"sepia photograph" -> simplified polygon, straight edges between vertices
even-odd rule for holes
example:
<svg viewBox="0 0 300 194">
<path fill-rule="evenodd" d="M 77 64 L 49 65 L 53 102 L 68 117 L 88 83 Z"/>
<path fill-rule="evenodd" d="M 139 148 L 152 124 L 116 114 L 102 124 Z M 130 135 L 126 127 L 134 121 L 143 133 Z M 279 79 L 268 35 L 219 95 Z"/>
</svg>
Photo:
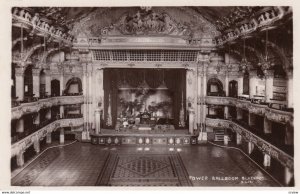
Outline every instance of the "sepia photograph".
<svg viewBox="0 0 300 194">
<path fill-rule="evenodd" d="M 11 56 L 7 73 L 11 81 L 4 84 L 10 91 L 10 116 L 6 119 L 10 126 L 9 155 L 10 187 L 24 188 L 69 186 L 112 187 L 237 187 L 270 188 L 277 187 L 294 188 L 296 176 L 294 157 L 295 150 L 293 80 L 293 6 L 264 6 L 195 6 L 170 6 L 11 6 L 9 23 L 11 51 L 6 52 Z"/>
</svg>

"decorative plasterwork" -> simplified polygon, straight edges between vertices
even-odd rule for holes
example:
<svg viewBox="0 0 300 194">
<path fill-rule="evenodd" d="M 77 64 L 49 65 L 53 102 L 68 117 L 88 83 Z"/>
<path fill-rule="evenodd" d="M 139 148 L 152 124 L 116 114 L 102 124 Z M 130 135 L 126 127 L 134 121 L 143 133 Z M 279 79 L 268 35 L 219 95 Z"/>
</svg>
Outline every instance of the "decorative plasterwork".
<svg viewBox="0 0 300 194">
<path fill-rule="evenodd" d="M 37 112 L 41 109 L 46 108 L 48 108 L 52 106 L 63 105 L 75 104 L 79 104 L 83 103 L 83 96 L 61 96 L 59 97 L 53 97 L 45 99 L 40 99 L 39 101 L 28 103 L 24 103 L 17 107 L 12 108 L 11 111 L 11 119 L 18 119 L 22 117 L 22 115 L 32 113 Z"/>
<path fill-rule="evenodd" d="M 249 101 L 242 100 L 234 98 L 229 97 L 225 97 L 207 96 L 205 99 L 206 104 L 220 105 L 229 106 L 234 106 L 241 109 L 248 110 L 249 112 L 250 113 L 259 115 L 264 116 L 268 119 L 275 122 L 278 122 L 286 124 L 288 123 L 292 126 L 294 125 L 293 122 L 293 113 L 284 111 L 277 110 L 270 108 L 266 105 L 256 104 Z"/>
<path fill-rule="evenodd" d="M 55 121 L 49 124 L 32 134 L 17 142 L 12 145 L 11 150 L 11 157 L 12 157 L 20 153 L 21 152 L 23 152 L 36 141 L 38 141 L 43 138 L 48 134 L 51 133 L 51 132 L 63 127 L 71 127 L 69 126 L 75 127 L 82 126 L 83 124 L 83 118 L 78 118 L 74 119 L 63 119 Z"/>
<path fill-rule="evenodd" d="M 292 170 L 293 170 L 294 166 L 294 161 L 293 157 L 290 156 L 281 150 L 264 140 L 249 131 L 236 123 L 232 121 L 228 120 L 216 119 L 212 119 L 206 118 L 206 126 L 215 127 L 221 128 L 219 127 L 227 128 L 231 129 L 241 135 L 246 141 L 251 142 L 257 146 L 262 152 L 267 154 L 271 156 L 273 158 L 277 160 L 283 165 Z"/>
</svg>

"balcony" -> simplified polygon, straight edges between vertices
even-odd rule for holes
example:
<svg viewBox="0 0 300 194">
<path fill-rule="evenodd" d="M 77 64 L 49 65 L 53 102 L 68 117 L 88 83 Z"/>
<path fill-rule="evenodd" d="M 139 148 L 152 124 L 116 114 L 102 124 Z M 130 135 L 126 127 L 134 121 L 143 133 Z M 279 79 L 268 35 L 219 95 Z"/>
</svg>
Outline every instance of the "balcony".
<svg viewBox="0 0 300 194">
<path fill-rule="evenodd" d="M 30 130 L 29 131 L 24 133 L 17 137 L 12 137 L 12 147 L 12 151 L 11 153 L 12 157 L 16 155 L 20 152 L 23 151 L 33 144 L 34 142 L 35 141 L 45 137 L 47 134 L 58 129 L 58 128 L 67 127 L 77 127 L 82 126 L 84 122 L 83 121 L 82 115 L 77 115 L 76 118 L 71 118 L 65 117 L 60 119 L 56 119 L 48 120 L 34 127 Z M 20 138 L 18 139 L 16 141 L 16 138 Z"/>
<path fill-rule="evenodd" d="M 239 121 L 235 121 L 219 119 L 206 118 L 206 126 L 214 127 L 219 128 L 222 126 L 224 128 L 230 129 L 241 135 L 247 142 L 251 142 L 256 145 L 258 149 L 259 149 L 263 152 L 269 154 L 273 158 L 277 160 L 285 166 L 291 169 L 293 169 L 294 165 L 294 161 L 293 157 L 286 152 L 286 150 L 284 150 L 272 144 L 273 143 L 266 140 L 264 140 L 270 138 L 266 136 L 266 137 L 263 138 L 252 132 L 249 130 L 254 130 L 246 124 Z"/>
<path fill-rule="evenodd" d="M 79 104 L 83 103 L 83 96 L 81 95 L 74 95 L 72 96 L 61 96 L 45 98 L 41 99 L 37 99 L 36 101 L 31 101 L 24 103 L 22 103 L 18 106 L 11 109 L 12 116 L 11 119 L 18 119 L 22 117 L 22 115 L 31 113 L 36 112 L 38 112 L 40 109 L 49 107 L 53 106 L 62 105 Z"/>
<path fill-rule="evenodd" d="M 246 98 L 238 97 L 240 98 L 225 97 L 211 96 L 207 96 L 205 99 L 206 104 L 221 105 L 228 106 L 232 106 L 243 109 L 248 110 L 250 113 L 255 114 L 262 116 L 266 116 L 269 120 L 282 123 L 288 123 L 292 125 L 293 125 L 293 113 L 292 111 L 288 111 L 275 109 L 269 106 L 265 103 L 256 103 L 256 101 Z"/>
</svg>

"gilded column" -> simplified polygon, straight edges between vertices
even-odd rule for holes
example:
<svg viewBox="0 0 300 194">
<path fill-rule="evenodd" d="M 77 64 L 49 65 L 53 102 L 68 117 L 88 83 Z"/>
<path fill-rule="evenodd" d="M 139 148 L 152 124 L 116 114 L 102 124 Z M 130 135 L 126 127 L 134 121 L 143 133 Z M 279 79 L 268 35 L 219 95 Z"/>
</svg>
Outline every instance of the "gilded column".
<svg viewBox="0 0 300 194">
<path fill-rule="evenodd" d="M 42 71 L 38 68 L 34 68 L 32 69 L 33 87 L 33 91 L 34 97 L 39 97 L 40 95 L 40 71 Z"/>
<path fill-rule="evenodd" d="M 17 165 L 18 167 L 22 167 L 24 164 L 24 152 L 21 150 L 17 155 L 16 159 L 17 157 Z"/>
<path fill-rule="evenodd" d="M 239 73 L 238 78 L 238 96 L 241 96 L 243 93 L 243 76 L 245 76 L 241 73 Z"/>
<path fill-rule="evenodd" d="M 229 79 L 228 74 L 229 74 L 228 70 L 226 70 L 225 75 L 225 95 L 228 96 L 229 96 Z"/>
<path fill-rule="evenodd" d="M 255 96 L 253 95 L 256 95 L 257 79 L 257 71 L 255 70 L 251 70 L 249 73 L 249 96 L 251 99 Z"/>
<path fill-rule="evenodd" d="M 15 75 L 16 91 L 16 96 L 17 96 L 19 101 L 23 101 L 24 99 L 24 74 L 25 68 L 21 67 L 17 67 L 16 69 L 15 67 Z"/>
<path fill-rule="evenodd" d="M 48 70 L 44 70 L 45 74 L 45 91 L 47 95 L 51 95 L 51 78 L 50 69 L 46 69 Z"/>
<path fill-rule="evenodd" d="M 274 74 L 274 70 L 266 70 L 265 73 L 265 102 L 269 103 L 273 96 L 273 84 Z"/>
<path fill-rule="evenodd" d="M 100 112 L 101 112 L 100 108 L 97 108 L 95 111 L 95 132 L 96 134 L 100 134 L 101 133 L 101 129 L 100 126 L 101 126 L 100 123 L 101 125 Z"/>
<path fill-rule="evenodd" d="M 59 140 L 60 144 L 64 144 L 65 139 L 64 134 L 64 128 L 61 128 L 60 130 L 60 134 L 59 138 L 60 136 Z"/>
</svg>

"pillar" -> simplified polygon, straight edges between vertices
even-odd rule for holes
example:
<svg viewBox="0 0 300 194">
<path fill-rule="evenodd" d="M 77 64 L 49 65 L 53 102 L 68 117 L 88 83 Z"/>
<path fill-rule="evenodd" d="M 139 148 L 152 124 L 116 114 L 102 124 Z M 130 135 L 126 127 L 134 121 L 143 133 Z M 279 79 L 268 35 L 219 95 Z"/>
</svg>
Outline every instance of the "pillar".
<svg viewBox="0 0 300 194">
<path fill-rule="evenodd" d="M 266 168 L 270 168 L 271 162 L 271 158 L 269 154 L 264 153 L 263 167 L 264 166 Z"/>
<path fill-rule="evenodd" d="M 51 95 L 51 79 L 50 70 L 44 70 L 45 74 L 45 84 L 46 86 L 45 91 L 47 95 Z"/>
<path fill-rule="evenodd" d="M 243 116 L 242 112 L 243 110 L 242 109 L 237 107 L 236 109 L 237 113 L 237 120 L 242 120 L 242 114 Z"/>
<path fill-rule="evenodd" d="M 255 114 L 249 112 L 248 125 L 250 126 L 254 126 L 255 124 L 255 119 L 256 121 Z"/>
<path fill-rule="evenodd" d="M 34 97 L 39 97 L 40 95 L 40 69 L 36 68 L 33 68 L 32 71 L 33 87 L 33 91 Z"/>
<path fill-rule="evenodd" d="M 253 143 L 249 141 L 248 144 L 248 154 L 250 155 L 254 149 L 254 144 Z"/>
<path fill-rule="evenodd" d="M 20 133 L 24 132 L 24 122 L 23 118 L 21 118 L 17 120 L 16 129 L 17 132 Z"/>
<path fill-rule="evenodd" d="M 101 112 L 100 108 L 97 108 L 95 111 L 95 132 L 96 134 L 100 134 L 101 133 L 101 129 L 100 126 L 101 126 L 100 123 L 101 125 L 100 114 L 100 110 Z"/>
<path fill-rule="evenodd" d="M 236 131 L 236 144 L 239 145 L 242 143 L 242 136 L 238 133 Z"/>
<path fill-rule="evenodd" d="M 265 72 L 265 102 L 269 103 L 271 101 L 269 100 L 273 98 L 273 84 L 274 74 L 274 70 L 268 70 L 266 71 Z"/>
<path fill-rule="evenodd" d="M 241 72 L 238 76 L 238 96 L 241 96 L 243 93 L 243 75 Z"/>
<path fill-rule="evenodd" d="M 192 107 L 189 111 L 189 132 L 190 134 L 194 134 L 194 127 L 195 117 L 194 119 L 195 113 L 193 109 L 192 111 Z"/>
<path fill-rule="evenodd" d="M 62 72 L 60 75 L 60 95 L 61 97 L 63 95 L 64 87 L 65 89 L 64 84 L 64 77 Z"/>
<path fill-rule="evenodd" d="M 16 87 L 15 85 L 16 89 L 16 96 L 19 98 L 16 100 L 23 101 L 24 99 L 24 74 L 25 68 L 21 67 L 17 68 L 15 68 L 15 79 Z"/>
<path fill-rule="evenodd" d="M 293 177 L 293 173 L 289 168 L 285 167 L 284 176 L 285 185 L 289 185 Z"/>
<path fill-rule="evenodd" d="M 24 153 L 25 152 L 21 151 L 17 154 L 16 158 L 17 156 L 17 165 L 18 167 L 22 167 L 24 164 Z"/>
<path fill-rule="evenodd" d="M 264 119 L 264 133 L 267 134 L 271 134 L 272 132 L 272 127 L 270 119 L 269 121 L 265 116 Z"/>
<path fill-rule="evenodd" d="M 228 119 L 229 117 L 229 113 L 228 106 L 224 106 L 224 119 Z"/>
<path fill-rule="evenodd" d="M 203 88 L 202 92 L 203 96 L 203 98 L 204 100 L 207 95 L 207 70 L 209 63 L 208 65 L 208 61 L 206 61 L 205 63 L 204 61 L 203 68 L 203 82 L 202 80 Z M 202 117 L 203 121 L 203 126 L 205 126 L 205 122 L 207 113 L 207 104 L 206 106 L 205 102 L 203 102 L 202 111 L 203 111 L 202 113 L 203 119 Z"/>
<path fill-rule="evenodd" d="M 89 78 L 88 82 L 89 82 L 88 86 L 89 88 L 89 92 L 88 96 L 89 102 L 88 107 L 89 105 L 89 115 L 88 113 L 89 117 L 88 116 L 89 120 L 88 118 L 89 125 L 88 123 L 89 126 L 89 129 L 93 128 L 92 127 L 93 120 L 92 107 L 93 103 L 92 105 L 92 84 L 93 86 L 92 79 L 92 74 L 93 76 L 92 71 L 93 73 L 92 69 L 92 65 L 90 63 L 89 65 L 90 69 L 89 70 Z"/>
<path fill-rule="evenodd" d="M 64 117 L 64 106 L 62 105 L 60 105 L 60 118 L 63 119 Z"/>
<path fill-rule="evenodd" d="M 34 141 L 34 148 L 37 154 L 38 153 L 40 152 L 40 143 L 39 139 L 38 139 Z"/>
<path fill-rule="evenodd" d="M 34 120 L 34 124 L 36 125 L 40 124 L 40 115 L 39 111 L 36 115 L 36 116 Z"/>
<path fill-rule="evenodd" d="M 229 73 L 226 69 L 225 76 L 225 94 L 227 98 L 229 95 L 229 82 L 228 73 Z"/>
<path fill-rule="evenodd" d="M 288 145 L 294 145 L 294 135 L 293 135 L 294 133 L 294 129 L 292 125 L 288 123 L 286 124 L 285 137 L 285 144 Z"/>
<path fill-rule="evenodd" d="M 48 133 L 47 132 L 46 139 L 46 143 L 48 144 L 52 143 L 52 132 Z"/>
<path fill-rule="evenodd" d="M 229 141 L 229 137 L 228 134 L 224 134 L 224 145 L 227 146 Z"/>
<path fill-rule="evenodd" d="M 293 108 L 293 72 L 291 71 L 290 70 L 287 74 L 288 77 L 287 80 L 288 78 L 287 83 L 287 107 L 289 108 Z"/>
<path fill-rule="evenodd" d="M 197 112 L 196 110 L 197 114 L 197 128 L 200 127 L 201 127 L 202 123 L 202 119 L 201 106 L 203 99 L 202 97 L 201 99 L 201 78 L 202 80 L 201 75 L 201 73 L 199 68 L 199 64 L 197 64 Z"/>
<path fill-rule="evenodd" d="M 61 128 L 60 131 L 60 139 L 59 137 L 60 144 L 64 144 L 65 137 L 64 136 L 64 128 Z"/>
<path fill-rule="evenodd" d="M 251 70 L 249 73 L 249 97 L 251 98 L 255 97 L 253 96 L 256 95 L 257 79 L 257 71 L 255 70 Z"/>
<path fill-rule="evenodd" d="M 45 116 L 47 120 L 51 120 L 51 108 L 47 108 L 47 112 Z"/>
</svg>

